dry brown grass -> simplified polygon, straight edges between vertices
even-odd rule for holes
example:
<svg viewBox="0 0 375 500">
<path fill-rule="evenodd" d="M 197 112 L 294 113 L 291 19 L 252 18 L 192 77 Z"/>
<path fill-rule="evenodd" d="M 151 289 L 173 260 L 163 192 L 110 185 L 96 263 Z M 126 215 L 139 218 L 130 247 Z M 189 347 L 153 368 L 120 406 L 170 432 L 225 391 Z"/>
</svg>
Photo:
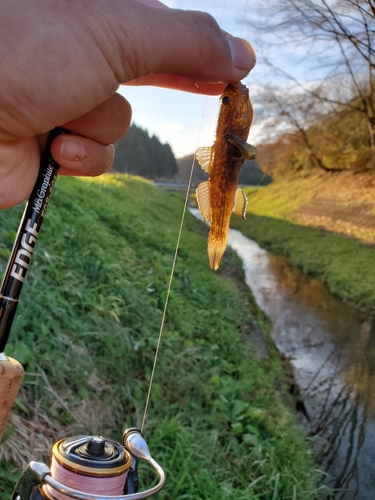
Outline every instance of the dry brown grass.
<svg viewBox="0 0 375 500">
<path fill-rule="evenodd" d="M 360 239 L 368 243 L 375 243 L 375 176 L 368 173 L 339 172 L 341 173 L 327 173 L 295 178 L 270 185 L 254 194 L 250 194 L 248 210 L 254 214 L 285 219 L 304 225 L 318 227 Z"/>
</svg>

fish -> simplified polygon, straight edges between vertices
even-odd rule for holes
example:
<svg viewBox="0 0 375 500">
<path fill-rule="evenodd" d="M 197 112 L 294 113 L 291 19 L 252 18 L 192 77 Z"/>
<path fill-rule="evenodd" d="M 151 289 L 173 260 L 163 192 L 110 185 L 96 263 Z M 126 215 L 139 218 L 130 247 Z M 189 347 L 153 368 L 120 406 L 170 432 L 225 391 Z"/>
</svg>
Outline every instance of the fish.
<svg viewBox="0 0 375 500">
<path fill-rule="evenodd" d="M 232 212 L 245 219 L 247 206 L 247 197 L 243 190 L 237 186 L 242 166 L 246 159 L 255 159 L 256 151 L 254 147 L 246 143 L 253 117 L 253 109 L 250 101 L 248 88 L 240 82 L 226 85 L 226 87 L 220 98 L 221 102 L 214 143 L 212 147 L 199 147 L 195 154 L 196 160 L 204 171 L 209 174 L 209 179 L 199 184 L 196 191 L 198 207 L 205 223 L 210 223 L 210 229 L 208 237 L 207 252 L 211 269 L 217 270 L 227 246 L 230 219 Z"/>
</svg>

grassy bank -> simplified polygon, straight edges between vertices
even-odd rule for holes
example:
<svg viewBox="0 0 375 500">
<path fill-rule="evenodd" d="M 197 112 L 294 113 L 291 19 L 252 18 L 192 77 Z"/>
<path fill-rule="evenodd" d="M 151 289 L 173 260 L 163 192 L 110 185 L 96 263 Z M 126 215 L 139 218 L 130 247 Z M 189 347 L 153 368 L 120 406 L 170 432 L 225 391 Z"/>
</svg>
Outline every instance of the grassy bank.
<svg viewBox="0 0 375 500">
<path fill-rule="evenodd" d="M 49 447 L 58 437 L 89 432 L 119 439 L 124 426 L 140 425 L 149 381 L 182 207 L 181 198 L 134 179 L 110 176 L 94 181 L 59 179 L 37 246 L 7 350 L 24 364 L 28 373 L 7 433 L 7 440 L 1 445 L 0 491 L 9 494 L 18 473 L 13 464 L 19 467 L 31 459 L 48 461 Z M 147 423 L 146 434 L 152 453 L 166 469 L 168 481 L 159 499 L 307 500 L 315 498 L 316 475 L 308 446 L 297 427 L 295 419 L 281 403 L 285 391 L 279 364 L 276 360 L 257 361 L 244 333 L 255 326 L 259 313 L 248 292 L 232 277 L 238 272 L 239 262 L 231 253 L 226 257 L 221 275 L 208 270 L 204 229 L 193 217 L 187 214 Z M 3 268 L 13 242 L 21 211 L 17 208 L 0 213 L 0 259 Z"/>
<path fill-rule="evenodd" d="M 372 242 L 375 232 L 372 222 L 373 212 L 372 204 L 375 200 L 371 179 L 344 175 L 340 178 L 337 173 L 333 176 L 318 176 L 275 183 L 259 190 L 250 190 L 249 195 L 248 213 L 246 222 L 232 217 L 233 227 L 240 229 L 244 234 L 254 239 L 263 247 L 275 253 L 289 257 L 293 263 L 309 274 L 320 278 L 337 296 L 361 309 L 375 313 L 375 249 Z M 313 215 L 317 212 L 325 214 L 319 217 Z"/>
</svg>

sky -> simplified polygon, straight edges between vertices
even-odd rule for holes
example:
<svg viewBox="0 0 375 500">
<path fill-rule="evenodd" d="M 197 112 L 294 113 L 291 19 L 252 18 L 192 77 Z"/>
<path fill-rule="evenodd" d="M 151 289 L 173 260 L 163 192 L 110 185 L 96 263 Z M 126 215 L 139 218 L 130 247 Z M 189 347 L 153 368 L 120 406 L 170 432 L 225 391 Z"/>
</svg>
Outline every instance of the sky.
<svg viewBox="0 0 375 500">
<path fill-rule="evenodd" d="M 147 130 L 150 135 L 156 135 L 163 144 L 168 141 L 177 159 L 192 153 L 200 146 L 209 146 L 213 143 L 219 107 L 219 96 L 209 97 L 166 89 L 150 87 L 131 87 L 121 86 L 119 91 L 131 104 L 133 111 L 133 123 Z M 248 28 L 243 22 L 244 16 L 248 14 L 249 4 L 254 3 L 250 0 L 164 0 L 164 3 L 170 7 L 193 10 L 204 10 L 213 16 L 217 21 L 222 29 L 232 34 L 249 40 L 256 49 L 256 44 L 252 39 Z M 251 83 L 256 81 L 260 71 L 256 67 L 244 81 L 251 89 Z M 255 119 L 249 138 L 250 143 L 255 141 L 258 126 Z"/>
<path fill-rule="evenodd" d="M 275 116 L 275 121 L 268 119 L 269 128 L 262 128 L 267 122 L 262 116 L 262 104 L 260 92 L 266 83 L 273 85 L 289 93 L 301 91 L 286 74 L 290 75 L 307 87 L 321 83 L 324 78 L 340 71 L 340 64 L 336 56 L 337 46 L 331 54 L 329 45 L 314 38 L 305 37 L 296 41 L 288 30 L 284 35 L 278 30 L 273 30 L 270 24 L 279 22 L 278 14 L 272 9 L 272 5 L 278 5 L 277 1 L 253 0 L 163 0 L 168 7 L 193 10 L 204 10 L 214 17 L 222 29 L 235 36 L 247 39 L 255 49 L 258 57 L 256 66 L 242 82 L 248 86 L 255 113 L 248 142 L 257 146 L 274 130 L 284 130 L 286 125 L 281 116 Z M 170 144 L 177 159 L 192 153 L 199 147 L 213 144 L 220 103 L 219 96 L 209 97 L 153 87 L 130 87 L 122 86 L 119 90 L 131 103 L 133 111 L 133 122 L 147 131 L 151 135 L 156 135 L 161 142 Z M 276 67 L 286 71 L 284 76 Z M 266 63 L 267 58 L 274 66 L 272 67 Z M 268 29 L 260 29 L 264 24 L 268 25 Z M 330 2 L 334 0 L 324 0 Z"/>
</svg>

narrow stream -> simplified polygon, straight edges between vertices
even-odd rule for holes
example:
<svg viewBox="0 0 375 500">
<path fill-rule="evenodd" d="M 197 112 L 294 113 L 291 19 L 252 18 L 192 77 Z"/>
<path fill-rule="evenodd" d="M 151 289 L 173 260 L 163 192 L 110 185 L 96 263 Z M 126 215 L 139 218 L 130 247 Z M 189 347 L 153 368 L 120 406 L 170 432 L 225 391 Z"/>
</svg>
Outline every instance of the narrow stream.
<svg viewBox="0 0 375 500">
<path fill-rule="evenodd" d="M 367 316 L 336 299 L 321 282 L 305 275 L 291 264 L 288 259 L 270 254 L 237 230 L 230 230 L 229 244 L 242 259 L 247 282 L 259 306 L 273 322 L 272 337 L 279 351 L 291 360 L 294 370 L 295 380 L 299 386 L 310 418 L 309 433 L 317 453 L 317 461 L 326 472 L 328 477 L 323 481 L 336 491 L 335 499 L 344 500 L 375 500 L 375 326 Z M 196 209 L 190 211 L 198 217 Z"/>
</svg>

